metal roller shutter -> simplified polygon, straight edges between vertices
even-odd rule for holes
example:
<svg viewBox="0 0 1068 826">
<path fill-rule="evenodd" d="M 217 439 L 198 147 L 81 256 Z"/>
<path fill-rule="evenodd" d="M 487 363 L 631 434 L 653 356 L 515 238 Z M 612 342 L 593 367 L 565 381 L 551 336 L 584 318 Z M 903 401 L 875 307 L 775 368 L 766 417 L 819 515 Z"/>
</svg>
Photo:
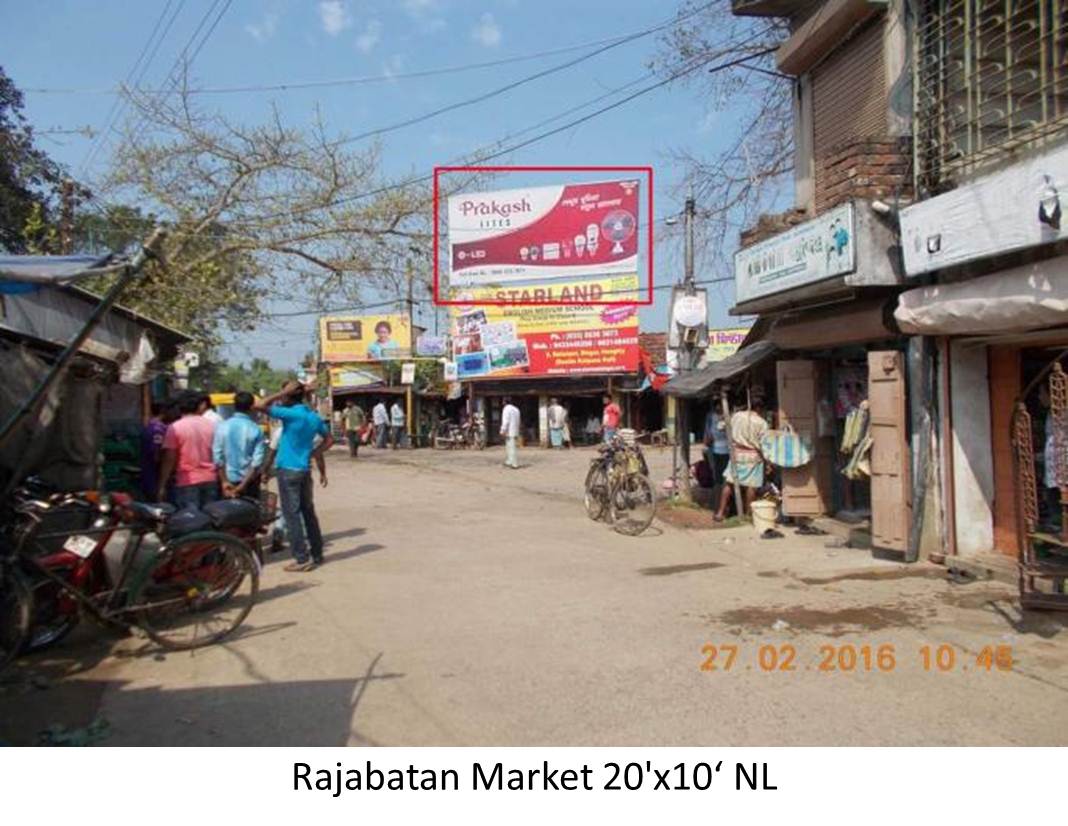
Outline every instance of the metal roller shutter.
<svg viewBox="0 0 1068 826">
<path fill-rule="evenodd" d="M 815 158 L 819 159 L 836 149 L 859 140 L 885 136 L 888 130 L 886 81 L 883 57 L 883 41 L 884 21 L 882 15 L 865 25 L 851 38 L 839 47 L 811 73 L 813 102 L 814 148 Z"/>
</svg>

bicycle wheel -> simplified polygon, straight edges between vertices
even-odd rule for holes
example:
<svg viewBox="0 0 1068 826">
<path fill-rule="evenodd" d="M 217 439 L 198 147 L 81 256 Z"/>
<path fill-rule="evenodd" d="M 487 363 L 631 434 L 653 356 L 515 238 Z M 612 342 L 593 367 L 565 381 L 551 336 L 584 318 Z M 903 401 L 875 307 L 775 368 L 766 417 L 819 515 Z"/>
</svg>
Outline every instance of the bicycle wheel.
<svg viewBox="0 0 1068 826">
<path fill-rule="evenodd" d="M 158 557 L 142 575 L 140 584 L 133 589 L 131 609 L 138 624 L 153 641 L 168 649 L 183 650 L 205 646 L 221 641 L 239 627 L 251 610 L 258 592 L 259 566 L 253 553 L 244 542 L 228 533 L 202 532 L 181 537 L 165 546 Z"/>
<path fill-rule="evenodd" d="M 624 476 L 613 488 L 610 498 L 610 507 L 614 529 L 620 533 L 633 536 L 639 535 L 647 529 L 655 516 L 656 502 L 654 491 L 648 479 L 640 474 L 631 473 Z"/>
<path fill-rule="evenodd" d="M 590 519 L 597 521 L 605 517 L 608 511 L 608 503 L 609 483 L 605 467 L 600 462 L 591 466 L 585 481 L 585 492 L 584 501 L 586 512 Z"/>
<path fill-rule="evenodd" d="M 7 666 L 24 648 L 29 634 L 32 611 L 32 593 L 22 577 L 9 569 L 5 569 L 0 577 L 0 670 Z"/>
<path fill-rule="evenodd" d="M 79 621 L 79 613 L 71 598 L 66 596 L 63 588 L 52 581 L 43 577 L 39 577 L 30 587 L 32 594 L 32 608 L 30 630 L 25 640 L 23 650 L 28 653 L 42 650 L 60 642 L 72 631 Z"/>
</svg>

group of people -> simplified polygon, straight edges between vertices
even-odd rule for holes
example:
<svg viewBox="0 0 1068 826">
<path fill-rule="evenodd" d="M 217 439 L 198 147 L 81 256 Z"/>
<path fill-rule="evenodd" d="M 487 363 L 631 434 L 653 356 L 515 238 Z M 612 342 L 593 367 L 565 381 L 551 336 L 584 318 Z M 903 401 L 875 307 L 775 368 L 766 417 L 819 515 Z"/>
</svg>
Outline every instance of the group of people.
<svg viewBox="0 0 1068 826">
<path fill-rule="evenodd" d="M 405 409 L 398 398 L 392 404 L 388 411 L 384 402 L 380 401 L 373 407 L 370 422 L 362 407 L 355 401 L 349 402 L 340 412 L 351 458 L 357 458 L 360 445 L 373 443 L 377 448 L 386 448 L 388 442 L 394 450 L 399 446 L 405 446 L 407 437 L 406 428 L 407 419 Z"/>
<path fill-rule="evenodd" d="M 713 408 L 706 417 L 704 432 L 705 459 L 711 475 L 711 487 L 722 481 L 720 499 L 714 517 L 715 521 L 721 522 L 726 518 L 736 484 L 744 490 L 744 507 L 748 510 L 760 489 L 765 486 L 765 464 L 761 443 L 769 428 L 765 413 L 765 403 L 762 395 L 754 394 L 749 406 L 737 408 L 730 416 L 728 431 L 726 418 Z"/>
<path fill-rule="evenodd" d="M 315 462 L 322 487 L 328 485 L 324 453 L 334 443 L 327 423 L 305 403 L 306 386 L 291 380 L 276 393 L 258 401 L 250 392 L 235 393 L 233 415 L 224 420 L 214 409 L 209 396 L 189 392 L 169 402 L 156 405 L 142 436 L 142 488 L 145 499 L 171 502 L 180 509 L 199 509 L 219 499 L 241 497 L 258 498 L 264 481 L 272 475 L 276 476 L 284 528 L 294 560 L 285 570 L 308 571 L 322 563 L 324 542 L 314 507 L 311 465 Z M 263 412 L 275 423 L 269 440 L 254 417 Z"/>
<path fill-rule="evenodd" d="M 521 413 L 511 397 L 505 397 L 501 420 L 500 435 L 504 438 L 506 450 L 505 466 L 515 469 L 519 468 L 518 455 L 518 446 L 521 429 Z M 547 415 L 550 445 L 556 449 L 571 446 L 571 436 L 568 410 L 555 397 L 550 399 Z M 606 443 L 614 438 L 618 431 L 622 415 L 619 405 L 614 402 L 610 396 L 606 395 L 602 398 L 604 405 L 601 422 L 601 432 Z"/>
</svg>

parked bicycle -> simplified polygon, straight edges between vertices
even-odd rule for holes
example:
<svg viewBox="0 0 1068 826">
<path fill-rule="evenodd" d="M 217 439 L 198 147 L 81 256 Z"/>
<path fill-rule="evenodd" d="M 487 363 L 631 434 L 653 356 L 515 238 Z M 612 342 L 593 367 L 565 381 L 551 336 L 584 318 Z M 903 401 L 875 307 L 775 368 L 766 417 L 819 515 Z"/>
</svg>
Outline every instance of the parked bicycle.
<svg viewBox="0 0 1068 826">
<path fill-rule="evenodd" d="M 30 487 L 17 490 L 0 551 L 0 668 L 20 653 L 44 648 L 62 641 L 85 613 L 106 624 L 138 628 L 164 649 L 183 650 L 215 644 L 233 633 L 249 615 L 258 593 L 260 563 L 244 538 L 262 523 L 257 513 L 254 529 L 246 507 L 219 502 L 216 515 L 198 511 L 174 512 L 173 505 L 137 503 L 127 495 L 92 492 L 46 494 Z M 120 541 L 124 544 L 117 571 L 109 571 L 109 554 Z"/>
<path fill-rule="evenodd" d="M 593 520 L 607 520 L 617 532 L 628 535 L 639 535 L 647 529 L 656 515 L 656 499 L 644 456 L 638 444 L 628 444 L 618 436 L 598 448 L 598 455 L 593 459 L 586 478 L 584 502 L 587 514 Z"/>
</svg>

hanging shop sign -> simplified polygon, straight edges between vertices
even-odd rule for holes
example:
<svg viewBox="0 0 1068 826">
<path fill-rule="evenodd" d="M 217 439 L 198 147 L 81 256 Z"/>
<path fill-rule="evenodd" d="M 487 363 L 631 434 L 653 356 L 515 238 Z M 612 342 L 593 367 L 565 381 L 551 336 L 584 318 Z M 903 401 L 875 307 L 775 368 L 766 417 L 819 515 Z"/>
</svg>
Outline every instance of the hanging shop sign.
<svg viewBox="0 0 1068 826">
<path fill-rule="evenodd" d="M 705 357 L 707 362 L 714 362 L 722 360 L 736 352 L 749 333 L 750 327 L 739 327 L 737 328 L 714 329 L 709 331 L 709 342 Z"/>
<path fill-rule="evenodd" d="M 381 369 L 372 365 L 352 364 L 348 365 L 331 366 L 329 369 L 330 387 L 335 390 L 363 388 L 383 384 L 385 379 Z"/>
<path fill-rule="evenodd" d="M 434 335 L 423 333 L 416 338 L 416 355 L 422 357 L 440 357 L 446 355 L 447 349 L 447 337 L 442 335 Z"/>
<path fill-rule="evenodd" d="M 550 279 L 637 272 L 639 183 L 636 179 L 574 184 L 456 195 L 448 198 L 448 231 L 450 266 L 449 287 L 472 287 L 534 279 Z M 561 300 L 556 297 L 541 300 Z"/>
<path fill-rule="evenodd" d="M 708 311 L 707 292 L 703 289 L 696 289 L 689 291 L 682 287 L 674 287 L 672 291 L 669 327 L 668 346 L 677 349 L 687 342 L 700 349 L 707 345 L 708 333 L 707 315 Z"/>
<path fill-rule="evenodd" d="M 478 305 L 478 298 L 495 300 L 499 292 L 496 288 L 462 290 L 454 296 L 457 301 L 470 302 L 451 306 L 452 326 L 452 353 L 460 379 L 519 376 L 566 375 L 637 371 L 639 359 L 637 306 L 627 303 L 595 305 Z M 576 289 L 595 290 L 601 295 L 636 296 L 638 288 L 638 276 L 631 274 L 568 283 L 562 286 Z"/>
<path fill-rule="evenodd" d="M 856 271 L 855 212 L 853 203 L 847 203 L 771 238 L 738 251 L 734 256 L 736 300 L 737 304 Z"/>
<path fill-rule="evenodd" d="M 407 358 L 411 358 L 411 331 L 408 317 L 404 315 L 374 315 L 354 316 L 325 316 L 320 318 L 321 362 L 335 362 L 376 361 Z"/>
<path fill-rule="evenodd" d="M 401 384 L 406 385 L 413 384 L 415 379 L 415 368 L 416 366 L 414 362 L 407 362 L 402 364 L 401 375 Z"/>
</svg>

